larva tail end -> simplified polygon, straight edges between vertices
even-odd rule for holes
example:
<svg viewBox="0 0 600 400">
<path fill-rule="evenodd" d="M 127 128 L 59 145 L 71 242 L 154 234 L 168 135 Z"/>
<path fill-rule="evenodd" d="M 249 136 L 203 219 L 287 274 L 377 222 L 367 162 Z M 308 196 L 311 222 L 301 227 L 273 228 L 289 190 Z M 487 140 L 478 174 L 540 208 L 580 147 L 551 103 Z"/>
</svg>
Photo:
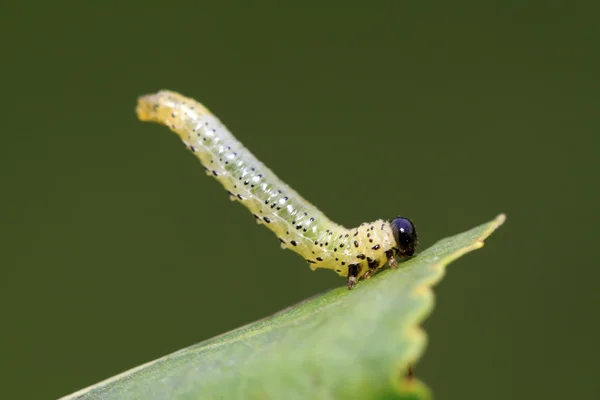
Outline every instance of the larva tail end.
<svg viewBox="0 0 600 400">
<path fill-rule="evenodd" d="M 136 112 L 138 119 L 142 121 L 160 122 L 159 114 L 160 104 L 160 99 L 158 94 L 150 94 L 148 95 L 140 96 L 137 103 Z"/>
<path fill-rule="evenodd" d="M 186 113 L 200 115 L 210 115 L 211 113 L 201 104 L 176 92 L 166 90 L 162 90 L 156 93 L 139 96 L 136 111 L 139 120 L 155 122 L 166 124 L 170 121 L 177 115 Z"/>
</svg>

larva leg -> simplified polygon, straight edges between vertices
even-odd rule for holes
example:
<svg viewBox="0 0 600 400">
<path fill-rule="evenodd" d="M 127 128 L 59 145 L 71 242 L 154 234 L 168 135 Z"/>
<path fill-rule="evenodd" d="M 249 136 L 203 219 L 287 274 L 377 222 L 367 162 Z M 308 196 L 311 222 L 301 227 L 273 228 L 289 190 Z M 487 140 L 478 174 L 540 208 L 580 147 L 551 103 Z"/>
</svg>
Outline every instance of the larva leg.
<svg viewBox="0 0 600 400">
<path fill-rule="evenodd" d="M 375 274 L 376 270 L 374 268 L 373 270 L 369 269 L 363 276 L 364 279 L 369 279 Z"/>
<path fill-rule="evenodd" d="M 370 258 L 367 258 L 368 265 L 368 269 L 364 275 L 364 279 L 368 279 L 373 276 L 376 272 L 379 266 L 380 265 L 379 260 L 374 260 Z"/>
<path fill-rule="evenodd" d="M 360 269 L 360 268 L 359 264 L 350 264 L 348 270 L 348 289 L 350 290 L 355 287 L 358 282 L 358 276 Z"/>
<path fill-rule="evenodd" d="M 390 268 L 394 269 L 398 268 L 398 262 L 395 257 L 395 251 L 392 249 L 385 252 L 387 258 L 388 264 L 390 267 Z"/>
</svg>

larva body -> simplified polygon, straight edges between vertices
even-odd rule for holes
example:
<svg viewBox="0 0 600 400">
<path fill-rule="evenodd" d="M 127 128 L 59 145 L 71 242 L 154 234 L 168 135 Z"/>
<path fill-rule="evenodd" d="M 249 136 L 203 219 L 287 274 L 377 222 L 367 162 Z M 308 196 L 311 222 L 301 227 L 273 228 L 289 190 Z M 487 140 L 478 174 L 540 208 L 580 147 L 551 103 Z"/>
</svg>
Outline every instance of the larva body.
<svg viewBox="0 0 600 400">
<path fill-rule="evenodd" d="M 411 256 L 416 244 L 416 232 L 410 232 L 411 243 L 403 243 L 402 238 L 406 224 L 399 228 L 392 222 L 382 220 L 361 224 L 358 228 L 347 229 L 330 221 L 324 214 L 284 183 L 245 148 L 209 110 L 194 100 L 170 91 L 161 91 L 155 94 L 140 97 L 138 101 L 137 114 L 140 120 L 157 122 L 165 125 L 177 134 L 202 163 L 208 174 L 214 176 L 227 190 L 232 200 L 239 201 L 250 210 L 258 222 L 263 224 L 276 234 L 284 248 L 288 248 L 301 255 L 310 265 L 311 269 L 322 268 L 332 269 L 340 275 L 348 277 L 348 285 L 351 289 L 361 277 L 368 278 L 388 261 L 393 268 L 397 265 L 395 256 Z M 415 229 L 407 219 L 399 218 L 410 223 L 410 228 Z"/>
</svg>

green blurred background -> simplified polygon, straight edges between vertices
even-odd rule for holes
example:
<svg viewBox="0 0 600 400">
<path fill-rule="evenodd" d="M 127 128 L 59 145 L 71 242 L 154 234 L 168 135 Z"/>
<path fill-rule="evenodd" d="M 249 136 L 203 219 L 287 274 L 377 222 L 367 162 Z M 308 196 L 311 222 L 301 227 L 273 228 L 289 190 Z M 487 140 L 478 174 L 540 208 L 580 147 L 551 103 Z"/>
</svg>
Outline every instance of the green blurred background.
<svg viewBox="0 0 600 400">
<path fill-rule="evenodd" d="M 437 308 L 425 325 L 431 342 L 415 373 L 442 399 L 589 398 L 598 395 L 599 271 L 596 252 L 598 220 L 600 66 L 598 10 L 581 3 L 513 2 L 464 3 L 348 2 L 342 7 L 186 1 L 174 3 L 143 1 L 91 3 L 58 1 L 42 3 L 4 2 L 0 13 L 2 97 L 1 170 L 1 290 L 2 398 L 56 398 L 153 359 L 263 317 L 310 296 L 346 283 L 330 271 L 311 272 L 301 257 L 280 249 L 276 238 L 228 196 L 166 128 L 137 122 L 134 110 L 137 95 L 168 87 L 205 102 L 264 163 L 337 222 L 351 226 L 366 220 L 403 214 L 416 220 L 423 247 L 507 212 L 508 220 L 483 249 L 453 264 L 444 282 L 436 288 Z"/>
</svg>

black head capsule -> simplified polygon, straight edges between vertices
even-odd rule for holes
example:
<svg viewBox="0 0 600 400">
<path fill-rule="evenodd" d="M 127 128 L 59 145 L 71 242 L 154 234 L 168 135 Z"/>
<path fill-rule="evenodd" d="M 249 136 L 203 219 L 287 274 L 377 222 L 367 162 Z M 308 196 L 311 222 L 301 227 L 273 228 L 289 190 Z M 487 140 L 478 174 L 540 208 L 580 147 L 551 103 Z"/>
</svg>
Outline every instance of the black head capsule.
<svg viewBox="0 0 600 400">
<path fill-rule="evenodd" d="M 400 217 L 396 217 L 390 221 L 391 228 L 398 248 L 398 255 L 402 257 L 408 257 L 413 255 L 418 244 L 418 236 L 414 225 L 408 218 Z"/>
</svg>

